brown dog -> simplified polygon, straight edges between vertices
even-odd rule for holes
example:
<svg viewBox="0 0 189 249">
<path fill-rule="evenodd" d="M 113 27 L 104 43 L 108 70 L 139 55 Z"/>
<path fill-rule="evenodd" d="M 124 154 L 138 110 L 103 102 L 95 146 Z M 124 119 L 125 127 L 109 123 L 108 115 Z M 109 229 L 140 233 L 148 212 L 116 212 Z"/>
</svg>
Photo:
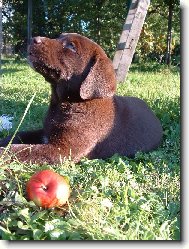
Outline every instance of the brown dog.
<svg viewBox="0 0 189 249">
<path fill-rule="evenodd" d="M 56 164 L 68 157 L 77 162 L 83 157 L 88 157 L 89 159 L 100 158 L 104 159 L 110 157 L 116 153 L 126 156 L 134 156 L 137 151 L 147 152 L 154 149 L 160 144 L 162 137 L 162 128 L 159 121 L 143 100 L 133 97 L 123 97 L 114 95 L 116 88 L 116 82 L 115 75 L 112 63 L 100 46 L 87 38 L 77 34 L 62 34 L 58 39 L 51 39 L 43 37 L 34 37 L 29 48 L 29 60 L 34 69 L 42 75 L 51 84 L 52 94 L 49 109 L 44 124 L 44 128 L 40 130 L 28 132 L 18 132 L 9 149 L 10 153 L 15 152 L 18 159 L 23 162 L 29 162 L 41 164 L 45 163 Z M 10 142 L 11 136 L 0 141 L 0 146 L 5 147 Z"/>
</svg>

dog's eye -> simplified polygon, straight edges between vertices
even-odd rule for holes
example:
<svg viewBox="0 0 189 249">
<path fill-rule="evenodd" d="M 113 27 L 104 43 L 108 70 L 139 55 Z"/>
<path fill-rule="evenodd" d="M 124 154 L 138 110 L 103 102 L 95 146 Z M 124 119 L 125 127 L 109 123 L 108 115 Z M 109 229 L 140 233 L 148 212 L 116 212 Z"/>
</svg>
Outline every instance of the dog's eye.
<svg viewBox="0 0 189 249">
<path fill-rule="evenodd" d="M 66 48 L 70 49 L 71 51 L 76 52 L 77 50 L 75 44 L 72 42 L 71 42 L 67 44 Z"/>
</svg>

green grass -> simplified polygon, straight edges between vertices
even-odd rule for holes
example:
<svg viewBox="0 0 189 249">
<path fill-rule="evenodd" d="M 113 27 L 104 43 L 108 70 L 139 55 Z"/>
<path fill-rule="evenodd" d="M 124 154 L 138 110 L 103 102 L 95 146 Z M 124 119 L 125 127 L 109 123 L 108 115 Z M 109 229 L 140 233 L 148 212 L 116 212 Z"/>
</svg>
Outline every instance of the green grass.
<svg viewBox="0 0 189 249">
<path fill-rule="evenodd" d="M 170 70 L 164 66 L 151 63 L 142 65 L 132 65 L 126 83 L 118 85 L 117 94 L 124 95 L 138 96 L 146 101 L 160 119 L 164 130 L 163 142 L 157 150 L 149 153 L 138 153 L 134 159 L 116 155 L 106 160 L 91 160 L 83 159 L 80 163 L 76 164 L 69 160 L 57 166 L 46 165 L 42 167 L 35 165 L 26 165 L 16 162 L 9 164 L 3 164 L 0 168 L 0 238 L 7 240 L 139 240 L 180 240 L 180 234 L 180 74 L 174 67 Z M 42 127 L 42 119 L 47 109 L 50 93 L 49 86 L 40 75 L 31 70 L 26 62 L 16 62 L 12 60 L 5 60 L 3 64 L 3 82 L 0 94 L 0 115 L 7 114 L 14 116 L 14 125 L 11 132 L 15 131 L 33 94 L 37 93 L 20 129 L 24 130 Z M 27 201 L 25 190 L 25 183 L 35 171 L 45 168 L 49 168 L 69 177 L 72 191 L 68 206 L 61 209 L 44 210 L 37 207 L 31 202 Z M 4 137 L 9 132 L 2 131 L 0 137 Z"/>
</svg>

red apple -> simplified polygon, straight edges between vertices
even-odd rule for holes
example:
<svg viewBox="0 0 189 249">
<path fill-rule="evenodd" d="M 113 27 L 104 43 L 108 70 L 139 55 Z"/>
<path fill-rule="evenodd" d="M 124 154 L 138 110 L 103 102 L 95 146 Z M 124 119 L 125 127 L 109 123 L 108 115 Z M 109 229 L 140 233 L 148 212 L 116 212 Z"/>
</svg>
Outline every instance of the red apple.
<svg viewBox="0 0 189 249">
<path fill-rule="evenodd" d="M 51 170 L 43 170 L 34 174 L 29 180 L 26 185 L 26 190 L 29 200 L 31 200 L 38 206 L 45 208 L 59 207 L 63 205 L 67 202 L 70 195 L 70 187 L 66 178 Z"/>
</svg>

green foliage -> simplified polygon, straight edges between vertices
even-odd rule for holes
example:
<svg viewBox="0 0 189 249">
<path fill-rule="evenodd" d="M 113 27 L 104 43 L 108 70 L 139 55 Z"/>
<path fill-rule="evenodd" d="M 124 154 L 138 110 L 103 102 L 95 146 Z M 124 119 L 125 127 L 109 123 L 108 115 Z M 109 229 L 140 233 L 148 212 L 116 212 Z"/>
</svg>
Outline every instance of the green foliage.
<svg viewBox="0 0 189 249">
<path fill-rule="evenodd" d="M 100 44 L 111 58 L 113 58 L 120 35 L 122 31 L 123 25 L 127 15 L 130 1 L 120 0 L 121 1 L 107 0 L 97 0 L 89 1 L 81 0 L 59 1 L 55 0 L 51 1 L 44 1 L 38 0 L 33 2 L 33 22 L 32 26 L 33 30 L 32 35 L 35 36 L 39 35 L 41 36 L 56 37 L 63 32 L 76 32 L 87 36 Z M 155 0 L 152 0 L 149 9 L 146 19 L 144 28 L 139 41 L 136 52 L 144 59 L 148 55 L 153 53 L 152 57 L 153 59 L 155 52 L 156 57 L 165 54 L 166 46 L 167 27 L 168 5 L 168 1 L 164 0 L 159 1 Z M 13 1 L 3 0 L 3 15 L 7 19 L 3 23 L 4 40 L 8 41 L 17 46 L 15 48 L 16 53 L 22 53 L 26 52 L 27 22 L 27 1 Z M 180 36 L 180 14 L 179 1 L 175 0 L 174 3 L 173 28 L 173 39 L 172 44 L 174 49 L 175 44 L 180 44 L 179 38 Z"/>
<path fill-rule="evenodd" d="M 141 33 L 139 41 L 137 45 L 136 51 L 140 56 L 141 58 L 145 59 L 147 56 L 154 60 L 159 61 L 157 62 L 162 62 L 165 57 L 167 47 L 166 42 L 167 42 L 168 22 L 168 17 L 169 3 L 172 2 L 173 4 L 173 11 L 172 30 L 171 51 L 172 55 L 176 55 L 175 54 L 174 48 L 180 44 L 180 2 L 177 0 L 166 1 L 164 0 L 152 0 L 148 10 L 144 25 Z M 174 64 L 178 65 L 181 62 L 177 56 L 178 61 Z"/>
<path fill-rule="evenodd" d="M 55 0 L 51 1 L 38 1 L 33 2 L 33 22 L 32 26 L 33 30 L 32 36 L 40 35 L 41 36 L 56 37 L 63 32 L 76 32 L 87 36 L 102 45 L 109 54 L 111 56 L 115 51 L 116 45 L 120 35 L 127 11 L 127 3 L 123 0 L 116 2 L 112 0 L 100 0 L 86 1 L 82 0 L 74 1 L 59 1 Z M 3 16 L 7 16 L 7 20 L 3 23 L 4 37 L 13 43 L 17 43 L 16 52 L 23 52 L 23 47 L 26 51 L 27 23 L 27 1 L 5 1 L 3 3 Z M 12 15 L 8 17 L 7 12 L 12 13 Z"/>
<path fill-rule="evenodd" d="M 126 83 L 118 85 L 117 94 L 135 96 L 142 98 L 148 103 L 159 118 L 163 126 L 164 134 L 161 146 L 156 150 L 149 153 L 139 153 L 132 159 L 115 155 L 106 160 L 94 160 L 82 159 L 80 163 L 76 164 L 69 160 L 59 165 L 43 165 L 40 169 L 50 168 L 69 178 L 72 191 L 68 206 L 58 209 L 47 210 L 39 208 L 32 202 L 28 202 L 25 190 L 27 180 L 39 169 L 39 165 L 24 165 L 16 161 L 8 165 L 0 158 L 0 238 L 6 240 L 180 240 L 180 101 L 179 97 L 180 92 L 179 73 L 176 68 L 171 67 L 171 71 L 164 66 L 154 63 L 147 63 L 142 65 L 134 64 L 131 68 Z M 18 62 L 8 60 L 3 63 L 3 83 L 0 98 L 1 114 L 9 114 L 15 116 L 12 131 L 16 129 L 29 101 L 35 92 L 37 93 L 20 129 L 34 129 L 42 125 L 41 120 L 46 110 L 50 92 L 49 86 L 42 77 L 37 74 L 22 61 Z M 2 138 L 5 134 L 0 134 Z"/>
</svg>

